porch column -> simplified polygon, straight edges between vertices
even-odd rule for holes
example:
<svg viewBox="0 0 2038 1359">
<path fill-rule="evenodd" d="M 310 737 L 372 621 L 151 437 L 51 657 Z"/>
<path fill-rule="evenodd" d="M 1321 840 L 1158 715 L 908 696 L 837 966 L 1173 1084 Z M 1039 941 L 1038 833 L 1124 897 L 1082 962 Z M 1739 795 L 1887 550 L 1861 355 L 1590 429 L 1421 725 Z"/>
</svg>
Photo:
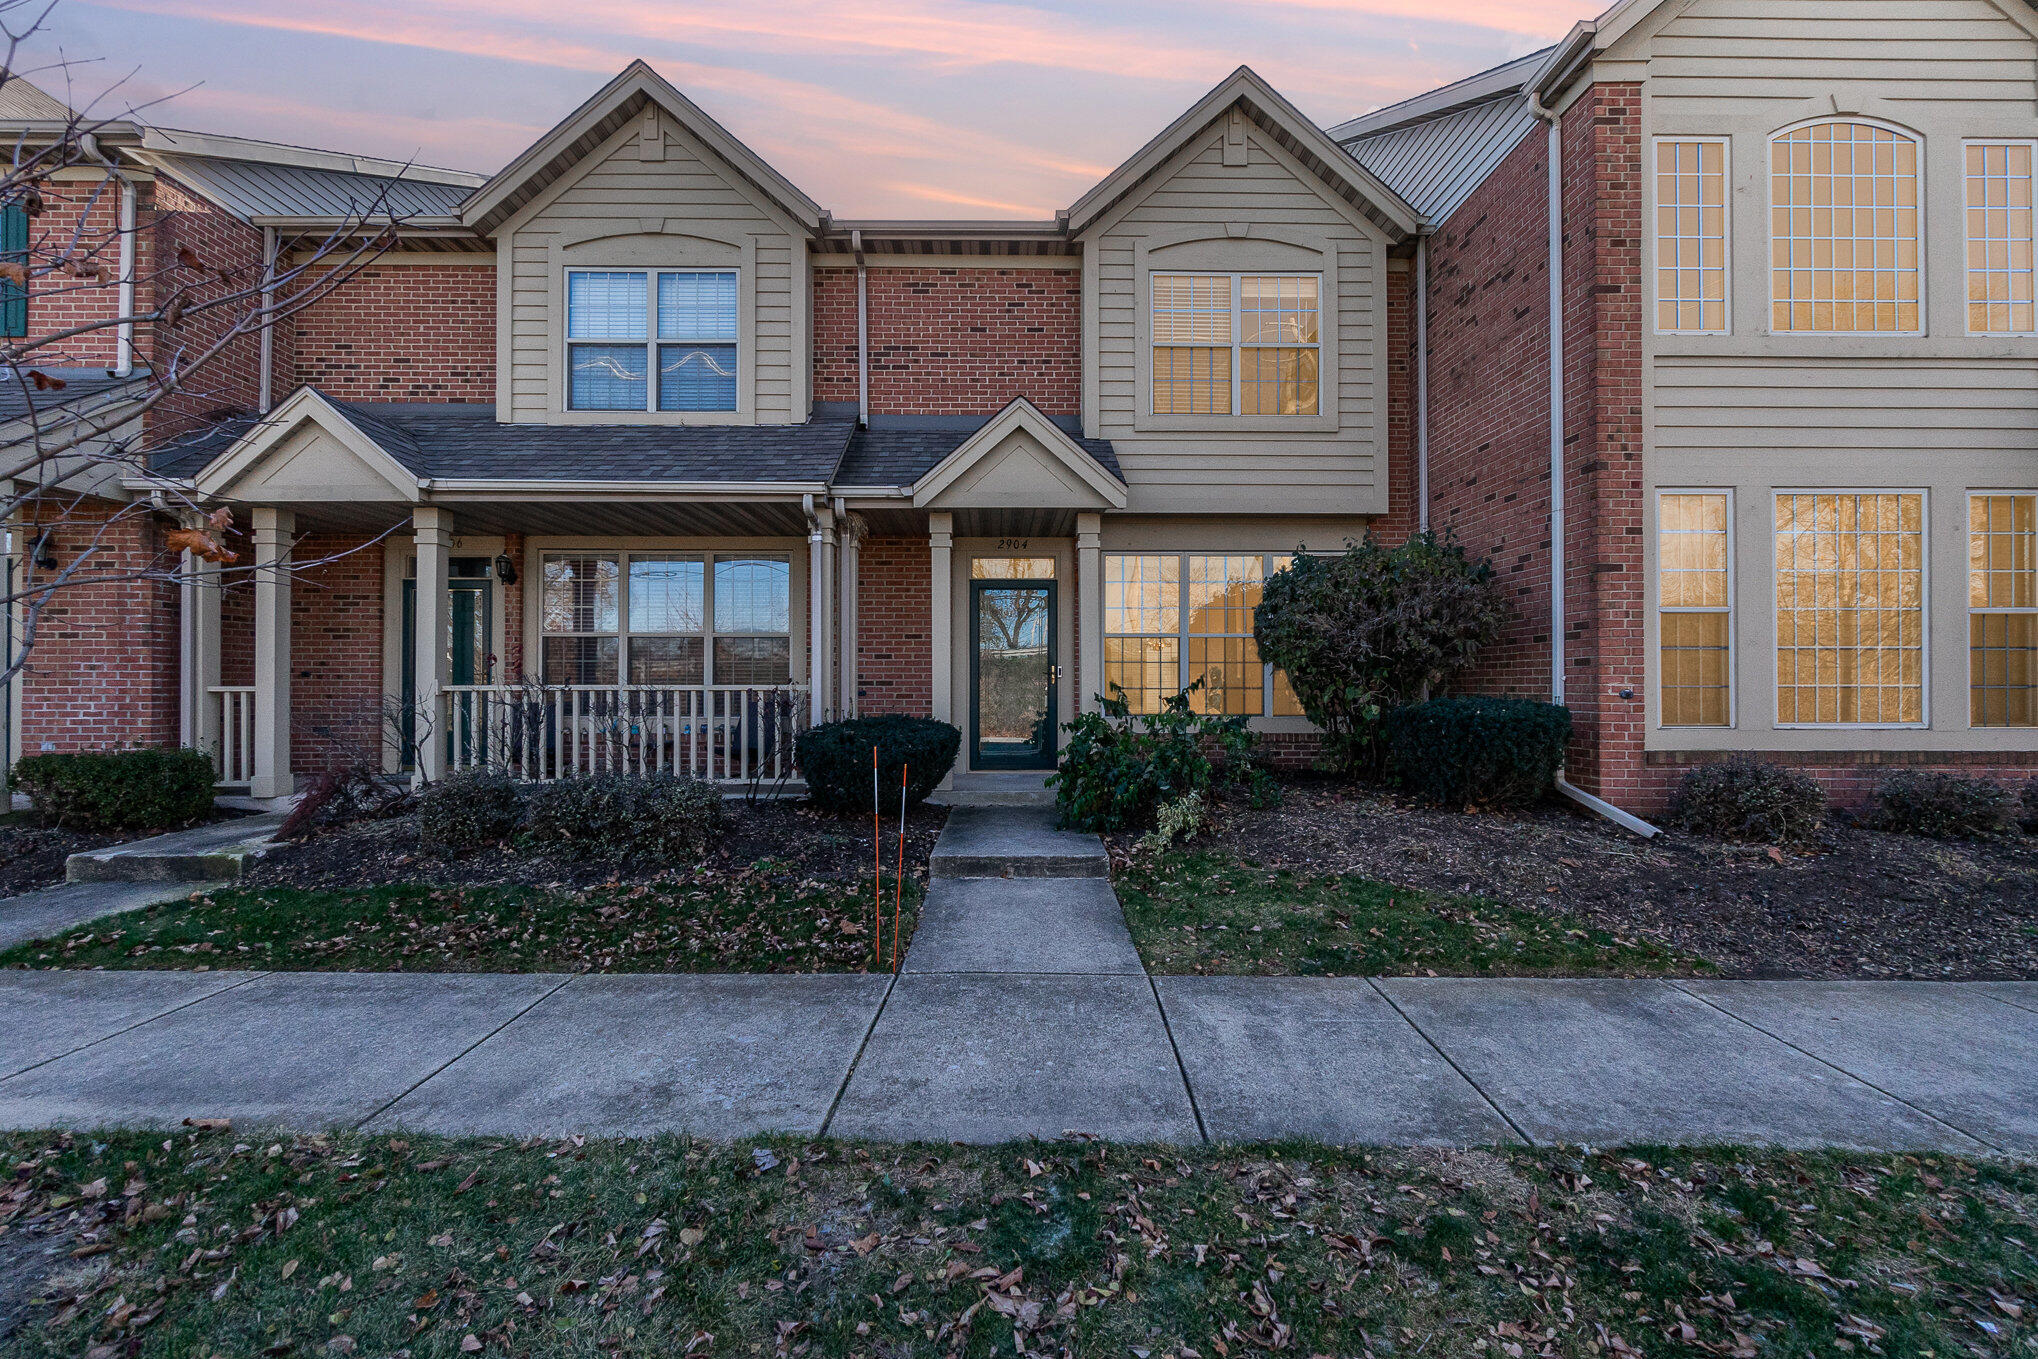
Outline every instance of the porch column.
<svg viewBox="0 0 2038 1359">
<path fill-rule="evenodd" d="M 180 587 L 184 637 L 182 745 L 221 756 L 220 712 L 218 698 L 210 691 L 221 683 L 221 574 L 217 566 L 186 552 L 183 557 Z"/>
<path fill-rule="evenodd" d="M 1095 711 L 1103 686 L 1101 535 L 1101 514 L 1093 512 L 1077 514 L 1078 618 L 1077 622 L 1078 678 L 1078 711 Z"/>
<path fill-rule="evenodd" d="M 287 797 L 294 793 L 294 776 L 291 769 L 291 595 L 290 558 L 294 528 L 294 512 L 270 507 L 255 507 L 252 512 L 254 577 L 254 751 L 250 795 L 257 798 Z"/>
<path fill-rule="evenodd" d="M 839 588 L 840 686 L 839 715 L 845 718 L 856 716 L 858 707 L 857 681 L 858 671 L 858 597 L 860 562 L 860 544 L 867 532 L 867 520 L 854 513 L 845 515 L 840 526 L 840 577 Z"/>
<path fill-rule="evenodd" d="M 952 694 L 952 579 L 953 513 L 937 511 L 929 514 L 930 557 L 930 700 L 931 716 L 937 720 L 954 723 L 954 708 Z"/>
<path fill-rule="evenodd" d="M 810 665 L 809 671 L 811 720 L 817 725 L 828 720 L 832 668 L 831 667 L 835 531 L 833 513 L 829 507 L 817 503 L 809 515 L 810 567 L 809 573 L 810 623 L 809 631 Z"/>
<path fill-rule="evenodd" d="M 419 505 L 412 514 L 416 562 L 414 643 L 415 713 L 413 745 L 414 783 L 438 782 L 445 774 L 446 747 L 441 716 L 440 691 L 448 681 L 448 580 L 453 518 L 447 510 Z"/>
</svg>

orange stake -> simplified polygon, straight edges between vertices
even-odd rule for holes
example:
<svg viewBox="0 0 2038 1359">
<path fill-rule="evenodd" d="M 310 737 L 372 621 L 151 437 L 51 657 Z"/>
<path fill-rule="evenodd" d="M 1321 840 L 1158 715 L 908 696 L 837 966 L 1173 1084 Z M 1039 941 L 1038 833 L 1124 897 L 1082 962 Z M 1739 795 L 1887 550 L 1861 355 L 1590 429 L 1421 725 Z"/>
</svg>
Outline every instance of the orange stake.
<svg viewBox="0 0 2038 1359">
<path fill-rule="evenodd" d="M 873 967 L 880 967 L 882 959 L 881 942 L 882 919 L 881 848 L 881 815 L 878 747 L 874 744 L 872 748 L 873 768 L 873 860 L 874 866 Z"/>
<path fill-rule="evenodd" d="M 892 937 L 893 943 L 892 970 L 896 974 L 900 965 L 899 941 L 900 937 L 900 904 L 903 888 L 903 859 L 907 797 L 907 766 L 902 762 L 900 812 L 897 847 L 898 862 L 895 877 L 895 894 Z"/>
</svg>

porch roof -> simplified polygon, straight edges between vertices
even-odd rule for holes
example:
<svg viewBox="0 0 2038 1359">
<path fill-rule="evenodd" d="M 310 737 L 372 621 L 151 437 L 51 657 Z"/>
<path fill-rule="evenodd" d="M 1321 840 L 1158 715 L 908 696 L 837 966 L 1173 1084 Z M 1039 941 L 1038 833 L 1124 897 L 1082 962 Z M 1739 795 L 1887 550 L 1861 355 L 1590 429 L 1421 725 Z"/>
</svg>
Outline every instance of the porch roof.
<svg viewBox="0 0 2038 1359">
<path fill-rule="evenodd" d="M 867 428 L 856 431 L 834 479 L 837 485 L 852 487 L 912 486 L 974 436 L 992 416 L 983 421 L 942 428 Z M 1124 481 L 1110 441 L 1075 437 L 1073 441 L 1113 478 Z"/>
</svg>

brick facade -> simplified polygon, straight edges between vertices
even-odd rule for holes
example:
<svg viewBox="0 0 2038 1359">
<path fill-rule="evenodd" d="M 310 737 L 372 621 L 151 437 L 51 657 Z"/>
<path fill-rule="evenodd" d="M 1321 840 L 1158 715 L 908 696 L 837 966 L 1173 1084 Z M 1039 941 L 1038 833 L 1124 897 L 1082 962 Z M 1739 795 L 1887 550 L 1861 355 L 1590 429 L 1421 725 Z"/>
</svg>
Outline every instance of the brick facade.
<svg viewBox="0 0 2038 1359">
<path fill-rule="evenodd" d="M 120 181 L 109 177 L 86 180 L 67 178 L 47 184 L 43 189 L 44 211 L 29 224 L 31 269 L 49 271 L 30 281 L 29 334 L 48 336 L 84 326 L 96 327 L 34 352 L 35 362 L 50 367 L 114 368 L 118 360 L 118 328 L 111 323 L 119 317 L 119 274 L 121 250 L 119 227 Z M 149 231 L 136 230 L 136 273 L 144 280 L 153 273 L 153 236 Z M 144 184 L 137 201 L 137 224 L 152 199 L 152 190 Z M 50 269 L 60 259 L 68 266 Z"/>
<path fill-rule="evenodd" d="M 237 296 L 260 288 L 263 270 L 262 232 L 223 213 L 165 176 L 155 183 L 155 209 L 150 226 L 153 257 L 161 266 L 151 274 L 152 294 L 142 305 L 167 307 L 179 296 L 190 309 L 209 301 L 236 299 L 214 311 L 193 310 L 174 326 L 159 324 L 147 330 L 148 358 L 160 373 L 189 373 L 188 380 L 150 414 L 151 442 L 158 446 L 210 425 L 222 412 L 253 412 L 260 404 L 261 337 L 254 330 L 228 338 L 234 324 L 257 304 L 252 297 L 240 301 Z M 273 348 L 287 353 L 291 337 L 280 326 Z"/>
<path fill-rule="evenodd" d="M 867 715 L 890 713 L 924 716 L 931 714 L 932 638 L 930 607 L 932 556 L 928 540 L 870 537 L 861 546 L 858 575 L 857 680 L 860 712 Z"/>
<path fill-rule="evenodd" d="M 384 740 L 383 644 L 384 554 L 380 543 L 366 537 L 311 533 L 300 536 L 293 556 L 306 565 L 293 572 L 291 601 L 292 763 L 299 775 L 358 763 L 381 764 Z"/>
<path fill-rule="evenodd" d="M 957 267 L 879 267 L 866 270 L 871 414 L 987 415 L 1022 394 L 1050 415 L 1075 415 L 1080 403 L 1080 274 L 1072 269 Z M 853 403 L 857 400 L 856 275 L 854 269 L 830 268 L 814 271 L 814 400 Z"/>
<path fill-rule="evenodd" d="M 277 390 L 278 399 L 298 384 L 312 384 L 336 398 L 365 401 L 494 402 L 495 394 L 496 277 L 492 259 L 483 256 L 479 263 L 378 263 L 353 274 L 294 316 L 295 335 L 290 379 Z"/>
</svg>

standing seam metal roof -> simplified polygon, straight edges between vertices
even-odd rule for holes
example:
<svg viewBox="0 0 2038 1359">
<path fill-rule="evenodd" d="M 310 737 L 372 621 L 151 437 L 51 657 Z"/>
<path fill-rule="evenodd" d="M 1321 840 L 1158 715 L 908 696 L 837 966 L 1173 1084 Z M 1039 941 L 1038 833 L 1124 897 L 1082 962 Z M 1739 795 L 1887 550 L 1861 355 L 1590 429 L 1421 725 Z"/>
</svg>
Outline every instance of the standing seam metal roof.
<svg viewBox="0 0 2038 1359">
<path fill-rule="evenodd" d="M 1344 143 L 1354 158 L 1407 199 L 1431 224 L 1440 224 L 1455 212 L 1536 122 L 1525 95 L 1514 93 Z"/>
<path fill-rule="evenodd" d="M 240 159 L 172 154 L 157 157 L 164 168 L 242 217 L 392 216 L 398 218 L 453 218 L 472 190 L 464 185 Z"/>
</svg>

